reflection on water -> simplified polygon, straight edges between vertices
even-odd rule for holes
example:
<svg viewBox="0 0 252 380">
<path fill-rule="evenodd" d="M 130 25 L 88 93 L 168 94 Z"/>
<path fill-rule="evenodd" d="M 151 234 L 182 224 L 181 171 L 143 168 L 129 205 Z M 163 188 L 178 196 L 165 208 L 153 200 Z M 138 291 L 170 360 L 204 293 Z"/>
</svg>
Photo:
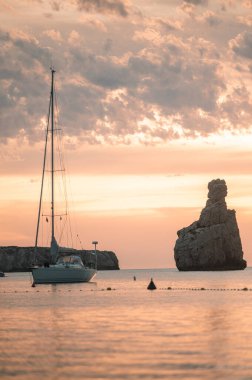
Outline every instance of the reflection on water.
<svg viewBox="0 0 252 380">
<path fill-rule="evenodd" d="M 248 269 L 242 272 L 194 273 L 180 273 L 174 270 L 99 272 L 95 283 L 85 284 L 41 285 L 32 288 L 28 274 L 11 274 L 7 277 L 0 279 L 0 302 L 1 314 L 0 337 L 0 378 L 7 379 L 105 379 L 133 379 L 252 379 L 252 291 L 193 291 L 184 289 L 199 287 L 229 289 L 252 288 L 252 271 Z M 151 292 L 146 290 L 150 277 L 153 277 L 158 289 Z M 183 290 L 166 290 L 169 286 Z M 132 281 L 135 274 L 137 281 Z"/>
</svg>

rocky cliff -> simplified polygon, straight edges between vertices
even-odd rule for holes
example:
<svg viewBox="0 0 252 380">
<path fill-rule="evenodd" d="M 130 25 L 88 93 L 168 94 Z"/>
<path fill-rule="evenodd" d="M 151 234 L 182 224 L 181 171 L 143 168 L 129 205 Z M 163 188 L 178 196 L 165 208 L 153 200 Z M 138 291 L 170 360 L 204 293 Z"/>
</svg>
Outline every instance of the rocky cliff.
<svg viewBox="0 0 252 380">
<path fill-rule="evenodd" d="M 235 210 L 228 210 L 225 200 L 227 193 L 227 187 L 224 180 L 217 179 L 211 181 L 208 185 L 208 199 L 205 207 L 202 211 L 199 220 L 194 222 L 189 226 L 182 229 L 177 232 L 178 238 L 175 245 L 174 251 L 174 255 L 177 267 L 180 271 L 201 270 L 237 270 L 246 268 L 246 262 L 243 258 L 243 254 L 241 241 L 238 227 L 236 219 Z"/>
<path fill-rule="evenodd" d="M 38 265 L 43 265 L 45 262 L 50 263 L 50 255 L 49 248 L 38 247 L 37 255 L 35 257 L 34 247 L 25 247 L 9 246 L 7 247 L 0 247 L 0 271 L 6 272 L 19 271 L 27 271 L 32 266 L 36 263 Z M 114 252 L 110 251 L 97 251 L 97 258 L 98 270 L 115 270 L 120 269 L 119 266 L 118 260 Z M 71 250 L 71 253 L 79 255 L 82 259 L 85 264 L 91 263 L 95 266 L 95 258 L 94 251 L 82 250 Z"/>
</svg>

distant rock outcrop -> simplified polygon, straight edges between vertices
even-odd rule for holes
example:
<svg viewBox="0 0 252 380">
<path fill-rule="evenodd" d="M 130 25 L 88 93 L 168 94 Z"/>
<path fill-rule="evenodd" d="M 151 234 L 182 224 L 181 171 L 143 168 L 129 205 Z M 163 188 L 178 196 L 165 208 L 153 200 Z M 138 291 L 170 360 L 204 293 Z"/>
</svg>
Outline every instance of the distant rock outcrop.
<svg viewBox="0 0 252 380">
<path fill-rule="evenodd" d="M 37 254 L 35 258 L 34 247 L 26 247 L 8 246 L 6 247 L 0 247 L 0 271 L 6 272 L 21 271 L 28 271 L 35 263 L 38 265 L 42 265 L 45 263 L 50 263 L 50 252 L 49 248 L 39 247 L 37 249 Z M 117 257 L 114 252 L 110 251 L 101 251 L 97 250 L 97 258 L 98 270 L 116 270 L 120 269 Z M 79 255 L 82 259 L 83 263 L 88 264 L 92 263 L 93 267 L 95 264 L 95 258 L 94 251 L 82 250 L 69 250 L 65 253 L 70 253 Z"/>
<path fill-rule="evenodd" d="M 205 207 L 202 211 L 199 220 L 194 222 L 189 226 L 182 229 L 177 232 L 178 236 L 174 250 L 174 255 L 177 267 L 180 271 L 209 270 L 240 270 L 246 268 L 246 262 L 243 258 L 243 254 L 241 241 L 238 227 L 236 219 L 235 210 L 228 210 L 225 200 L 227 193 L 227 187 L 224 180 L 216 179 L 208 183 L 208 199 Z"/>
</svg>

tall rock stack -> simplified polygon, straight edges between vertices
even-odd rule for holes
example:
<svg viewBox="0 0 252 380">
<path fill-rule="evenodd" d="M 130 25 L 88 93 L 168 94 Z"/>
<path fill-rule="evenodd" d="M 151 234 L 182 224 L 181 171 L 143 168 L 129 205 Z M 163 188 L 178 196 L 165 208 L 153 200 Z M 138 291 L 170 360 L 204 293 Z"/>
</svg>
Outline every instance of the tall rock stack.
<svg viewBox="0 0 252 380">
<path fill-rule="evenodd" d="M 227 187 L 224 180 L 216 179 L 208 183 L 208 199 L 205 207 L 202 211 L 199 220 L 194 222 L 189 226 L 182 229 L 177 232 L 178 238 L 175 245 L 174 251 L 174 255 L 177 267 L 180 271 L 217 270 L 240 270 L 246 268 L 247 263 L 243 258 L 243 254 L 241 241 L 238 227 L 236 219 L 235 210 L 228 210 L 225 200 L 227 193 Z"/>
</svg>

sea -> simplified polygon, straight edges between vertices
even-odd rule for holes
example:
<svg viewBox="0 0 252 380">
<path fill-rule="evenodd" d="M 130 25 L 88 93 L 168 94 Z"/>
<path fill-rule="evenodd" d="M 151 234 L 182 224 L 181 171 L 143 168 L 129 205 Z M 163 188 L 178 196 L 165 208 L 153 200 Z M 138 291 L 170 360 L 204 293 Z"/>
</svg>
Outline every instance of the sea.
<svg viewBox="0 0 252 380">
<path fill-rule="evenodd" d="M 31 380 L 111 379 L 120 380 L 188 379 L 215 380 L 252 380 L 252 268 L 241 271 L 203 272 L 180 272 L 175 269 L 152 269 L 109 271 L 99 271 L 94 281 L 90 283 L 74 284 L 39 285 L 32 287 L 31 273 L 11 273 L 0 279 L 0 379 Z M 156 285 L 156 290 L 147 290 L 151 277 Z"/>
</svg>

